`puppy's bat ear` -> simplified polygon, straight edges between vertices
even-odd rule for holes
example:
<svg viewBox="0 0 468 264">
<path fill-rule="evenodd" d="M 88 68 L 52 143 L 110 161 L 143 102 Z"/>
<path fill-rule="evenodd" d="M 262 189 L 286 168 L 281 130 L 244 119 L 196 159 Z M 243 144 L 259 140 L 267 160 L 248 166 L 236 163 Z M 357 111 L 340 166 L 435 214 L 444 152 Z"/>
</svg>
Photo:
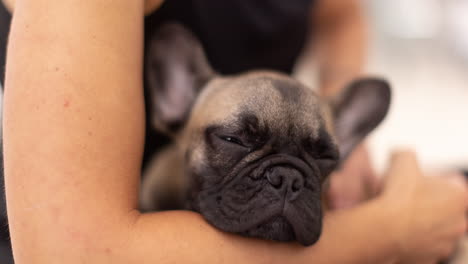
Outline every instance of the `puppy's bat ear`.
<svg viewBox="0 0 468 264">
<path fill-rule="evenodd" d="M 185 123 L 187 119 L 194 101 L 200 91 L 209 80 L 215 75 L 206 58 L 199 41 L 192 33 L 181 25 L 173 23 L 162 25 L 150 40 L 145 57 L 145 78 L 148 91 L 149 101 L 153 127 L 162 132 L 170 134 L 176 133 Z"/>
<path fill-rule="evenodd" d="M 334 118 L 335 134 L 338 144 L 342 161 L 346 159 L 355 147 L 359 143 L 374 129 L 380 124 L 385 117 L 388 111 L 391 99 L 391 92 L 389 83 L 383 79 L 373 78 L 362 78 L 354 81 L 336 98 L 331 101 Z"/>
</svg>

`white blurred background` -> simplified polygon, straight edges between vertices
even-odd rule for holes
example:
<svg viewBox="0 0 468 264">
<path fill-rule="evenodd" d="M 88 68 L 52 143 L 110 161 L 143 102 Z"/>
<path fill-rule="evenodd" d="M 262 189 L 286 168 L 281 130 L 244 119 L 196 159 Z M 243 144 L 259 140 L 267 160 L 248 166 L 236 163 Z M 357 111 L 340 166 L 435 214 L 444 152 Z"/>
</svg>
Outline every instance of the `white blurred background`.
<svg viewBox="0 0 468 264">
<path fill-rule="evenodd" d="M 370 142 L 371 151 L 378 169 L 384 168 L 390 150 L 396 147 L 407 146 L 415 148 L 425 169 L 439 169 L 468 167 L 468 0 L 366 0 L 372 28 L 372 41 L 368 71 L 387 77 L 392 82 L 394 95 L 390 113 L 386 121 L 372 136 Z"/>
<path fill-rule="evenodd" d="M 366 72 L 373 75 L 377 75 L 388 79 L 392 85 L 393 98 L 390 112 L 383 124 L 371 135 L 368 142 L 375 167 L 380 171 L 385 169 L 389 155 L 394 148 L 413 148 L 417 153 L 424 169 L 429 170 L 438 170 L 468 168 L 468 0 L 364 0 L 371 28 L 369 59 Z M 304 59 L 296 69 L 296 76 L 314 87 L 317 80 L 310 74 L 312 65 Z"/>
<path fill-rule="evenodd" d="M 369 139 L 370 150 L 376 167 L 381 173 L 385 167 L 391 150 L 397 147 L 410 147 L 417 151 L 424 170 L 468 169 L 468 0 L 366 0 L 372 28 L 372 40 L 368 68 L 368 72 L 378 74 L 387 77 L 393 85 L 393 102 L 388 118 Z M 468 253 L 468 240 L 464 239 L 465 249 L 452 264 L 467 263 Z"/>
</svg>

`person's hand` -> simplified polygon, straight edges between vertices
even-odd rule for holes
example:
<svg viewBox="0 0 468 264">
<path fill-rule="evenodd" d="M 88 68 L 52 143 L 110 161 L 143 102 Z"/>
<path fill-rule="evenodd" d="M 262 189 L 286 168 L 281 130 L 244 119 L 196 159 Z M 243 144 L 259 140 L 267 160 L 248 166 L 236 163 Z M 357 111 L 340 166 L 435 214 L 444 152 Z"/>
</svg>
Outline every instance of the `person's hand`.
<svg viewBox="0 0 468 264">
<path fill-rule="evenodd" d="M 466 183 L 460 175 L 444 175 L 444 177 L 428 177 L 422 174 L 415 156 L 412 152 L 399 152 L 392 156 L 391 163 L 386 176 L 384 189 L 380 197 L 386 205 L 382 210 L 387 210 L 394 219 L 397 230 L 386 230 L 382 226 L 382 236 L 395 235 L 399 250 L 399 263 L 423 264 L 434 263 L 451 255 L 455 248 L 456 244 L 466 231 L 467 225 L 466 213 L 468 208 L 468 193 Z"/>
<path fill-rule="evenodd" d="M 371 165 L 369 156 L 365 145 L 361 144 L 356 148 L 340 170 L 333 173 L 330 177 L 330 186 L 327 192 L 327 202 L 330 209 L 341 209 L 351 207 L 376 195 L 379 184 L 379 180 L 374 171 Z"/>
</svg>

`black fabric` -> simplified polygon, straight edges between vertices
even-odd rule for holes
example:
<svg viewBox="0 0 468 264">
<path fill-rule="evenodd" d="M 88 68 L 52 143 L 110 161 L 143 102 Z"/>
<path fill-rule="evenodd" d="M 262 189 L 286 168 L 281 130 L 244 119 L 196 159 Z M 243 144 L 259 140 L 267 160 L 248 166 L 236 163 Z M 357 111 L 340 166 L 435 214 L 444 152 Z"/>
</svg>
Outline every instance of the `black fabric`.
<svg viewBox="0 0 468 264">
<path fill-rule="evenodd" d="M 277 0 L 246 0 L 242 1 L 224 0 L 167 0 L 158 11 L 146 18 L 145 25 L 145 36 L 151 36 L 163 22 L 175 21 L 183 24 L 194 32 L 201 41 L 209 61 L 215 70 L 223 74 L 233 74 L 253 69 L 266 68 L 290 73 L 299 54 L 303 47 L 308 29 L 308 23 L 312 0 L 295 0 L 291 1 Z"/>
<path fill-rule="evenodd" d="M 216 72 L 223 74 L 233 74 L 254 69 L 270 69 L 290 73 L 293 69 L 296 60 L 302 50 L 306 40 L 309 23 L 309 16 L 314 0 L 294 0 L 290 1 L 278 0 L 166 0 L 160 8 L 145 19 L 145 50 L 152 36 L 162 24 L 169 22 L 178 22 L 190 29 L 200 40 L 210 63 Z M 150 159 L 155 150 L 169 142 L 167 138 L 147 127 L 146 131 L 147 135 L 145 147 L 144 164 Z M 147 123 L 149 125 L 151 110 L 150 101 L 146 99 Z"/>
<path fill-rule="evenodd" d="M 3 87 L 4 81 L 5 66 L 6 50 L 6 44 L 10 26 L 11 16 L 4 6 L 0 0 L 0 82 Z"/>
<path fill-rule="evenodd" d="M 7 221 L 4 188 L 3 165 L 3 153 L 0 145 L 0 263 L 5 264 L 13 264 L 13 260 L 9 236 Z M 0 0 L 0 84 L 3 90 L 5 68 L 6 50 L 6 46 L 9 29 L 10 26 L 11 16 L 4 6 Z"/>
<path fill-rule="evenodd" d="M 0 144 L 0 263 L 5 264 L 13 264 L 13 258 L 11 248 L 11 242 L 10 244 L 8 225 L 6 210 L 6 205 L 4 189 L 3 165 L 3 149 Z"/>
</svg>

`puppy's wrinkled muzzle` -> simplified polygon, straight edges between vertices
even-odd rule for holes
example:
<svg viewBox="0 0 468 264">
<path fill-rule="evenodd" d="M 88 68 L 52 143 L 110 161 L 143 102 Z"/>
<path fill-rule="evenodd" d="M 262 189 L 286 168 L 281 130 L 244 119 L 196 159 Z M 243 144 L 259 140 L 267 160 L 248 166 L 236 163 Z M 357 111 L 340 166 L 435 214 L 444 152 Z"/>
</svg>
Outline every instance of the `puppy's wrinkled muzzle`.
<svg viewBox="0 0 468 264">
<path fill-rule="evenodd" d="M 222 230 L 260 238 L 281 241 L 291 241 L 295 240 L 304 245 L 311 245 L 319 238 L 321 231 L 321 220 L 322 216 L 320 198 L 321 187 L 319 178 L 314 169 L 299 158 L 290 155 L 276 154 L 265 157 L 261 160 L 251 164 L 236 172 L 229 181 L 225 182 L 222 189 L 209 192 L 205 189 L 198 197 L 198 207 L 203 216 L 212 224 Z"/>
</svg>

